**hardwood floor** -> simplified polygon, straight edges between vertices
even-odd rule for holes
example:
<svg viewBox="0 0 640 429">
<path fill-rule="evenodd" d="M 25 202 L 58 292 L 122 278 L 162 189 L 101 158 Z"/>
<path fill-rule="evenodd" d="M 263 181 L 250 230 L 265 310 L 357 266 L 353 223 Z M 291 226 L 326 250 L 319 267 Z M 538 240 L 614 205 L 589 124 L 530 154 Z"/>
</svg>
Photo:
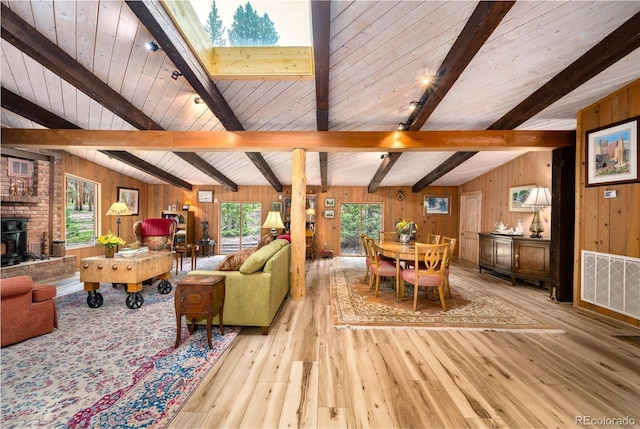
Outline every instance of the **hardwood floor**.
<svg viewBox="0 0 640 429">
<path fill-rule="evenodd" d="M 286 299 L 268 336 L 261 335 L 259 328 L 244 328 L 234 346 L 222 357 L 172 422 L 172 428 L 269 427 L 301 427 L 322 428 L 365 427 L 388 428 L 397 427 L 440 428 L 485 427 L 536 428 L 588 426 L 586 418 L 632 419 L 625 422 L 613 420 L 599 422 L 600 427 L 640 427 L 640 347 L 619 340 L 613 335 L 640 335 L 638 329 L 570 305 L 551 302 L 545 290 L 524 285 L 512 287 L 508 281 L 478 273 L 475 266 L 454 260 L 453 269 L 467 281 L 481 285 L 489 294 L 567 332 L 561 334 L 387 329 L 334 329 L 329 292 L 329 267 L 334 266 L 364 266 L 363 258 L 335 258 L 308 262 L 306 299 L 296 302 Z"/>
</svg>

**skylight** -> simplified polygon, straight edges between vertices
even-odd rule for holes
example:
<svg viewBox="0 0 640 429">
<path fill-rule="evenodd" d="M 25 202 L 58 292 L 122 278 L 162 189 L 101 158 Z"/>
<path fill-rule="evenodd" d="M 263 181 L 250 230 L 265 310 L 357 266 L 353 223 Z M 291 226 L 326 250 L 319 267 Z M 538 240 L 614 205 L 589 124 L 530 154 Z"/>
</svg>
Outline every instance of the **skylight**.
<svg viewBox="0 0 640 429">
<path fill-rule="evenodd" d="M 167 0 L 162 3 L 184 35 L 201 62 L 207 69 L 212 78 L 263 78 L 267 79 L 280 78 L 313 78 L 313 54 L 311 44 L 311 16 L 309 0 L 221 0 L 215 1 L 201 0 L 185 1 Z"/>
</svg>

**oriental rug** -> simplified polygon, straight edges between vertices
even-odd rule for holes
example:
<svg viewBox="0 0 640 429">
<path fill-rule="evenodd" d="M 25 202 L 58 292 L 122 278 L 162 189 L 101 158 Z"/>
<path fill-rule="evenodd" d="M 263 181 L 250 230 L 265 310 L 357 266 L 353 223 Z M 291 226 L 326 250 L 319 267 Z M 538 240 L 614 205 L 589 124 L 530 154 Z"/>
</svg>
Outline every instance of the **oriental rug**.
<svg viewBox="0 0 640 429">
<path fill-rule="evenodd" d="M 213 327 L 213 349 L 209 349 L 205 330 L 202 326 L 191 335 L 184 323 L 179 347 L 175 350 L 176 326 L 173 296 L 177 279 L 186 275 L 185 270 L 171 280 L 174 286 L 169 294 L 163 295 L 157 291 L 157 282 L 143 288 L 144 303 L 140 309 L 128 309 L 125 303 L 126 293 L 122 287 L 114 288 L 109 284 L 101 284 L 100 291 L 104 298 L 104 304 L 98 309 L 88 308 L 86 301 L 86 292 L 82 291 L 56 298 L 60 328 L 52 333 L 2 348 L 1 428 L 111 428 L 166 427 L 203 378 L 225 351 L 232 345 L 241 329 L 225 326 L 224 336 L 219 334 L 217 327 Z M 204 262 L 202 268 L 213 268 Z"/>
<path fill-rule="evenodd" d="M 406 328 L 410 329 L 465 330 L 518 331 L 526 330 L 559 333 L 564 332 L 537 320 L 519 310 L 481 292 L 476 288 L 465 283 L 451 274 L 450 281 L 452 296 L 445 299 L 447 311 L 443 311 L 439 300 L 430 292 L 428 297 L 426 288 L 419 288 L 417 312 L 413 312 L 413 286 L 407 283 L 405 290 L 405 298 L 396 303 L 395 278 L 386 279 L 381 281 L 378 298 L 374 297 L 374 292 L 364 280 L 365 270 L 357 268 L 331 268 L 331 301 L 334 319 L 334 327 L 339 328 Z"/>
</svg>

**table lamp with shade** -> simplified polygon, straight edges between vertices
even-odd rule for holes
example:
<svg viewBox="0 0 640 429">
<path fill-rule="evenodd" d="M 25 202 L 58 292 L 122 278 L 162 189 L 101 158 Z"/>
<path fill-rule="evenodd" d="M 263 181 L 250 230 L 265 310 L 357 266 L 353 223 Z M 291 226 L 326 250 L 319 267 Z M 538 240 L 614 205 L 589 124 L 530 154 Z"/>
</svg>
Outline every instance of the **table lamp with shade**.
<svg viewBox="0 0 640 429">
<path fill-rule="evenodd" d="M 270 228 L 274 239 L 276 238 L 277 234 L 277 229 L 281 228 L 283 229 L 285 228 L 279 211 L 269 211 L 266 219 L 261 228 Z"/>
<path fill-rule="evenodd" d="M 121 216 L 129 216 L 132 214 L 127 205 L 123 201 L 119 201 L 113 203 L 105 215 L 110 216 L 117 216 L 116 222 L 117 226 L 117 236 L 120 237 L 119 230 L 121 222 Z"/>
<path fill-rule="evenodd" d="M 551 194 L 548 188 L 540 186 L 532 188 L 528 197 L 522 205 L 522 207 L 530 207 L 534 212 L 534 216 L 529 231 L 532 233 L 531 238 L 542 238 L 541 232 L 545 231 L 540 220 L 539 212 L 546 207 L 551 206 Z"/>
</svg>

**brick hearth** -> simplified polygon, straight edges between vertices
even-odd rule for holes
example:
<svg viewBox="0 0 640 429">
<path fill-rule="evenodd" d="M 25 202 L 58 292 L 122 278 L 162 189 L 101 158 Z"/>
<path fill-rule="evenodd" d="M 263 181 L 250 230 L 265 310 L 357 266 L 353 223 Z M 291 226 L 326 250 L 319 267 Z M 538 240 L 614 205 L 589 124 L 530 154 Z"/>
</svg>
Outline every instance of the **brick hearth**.
<svg viewBox="0 0 640 429">
<path fill-rule="evenodd" d="M 63 257 L 52 257 L 47 260 L 42 260 L 23 262 L 17 265 L 7 267 L 3 267 L 0 271 L 0 277 L 5 278 L 14 277 L 22 275 L 28 275 L 32 277 L 34 281 L 39 282 L 43 280 L 64 278 L 74 276 L 76 271 L 76 255 L 67 255 Z"/>
</svg>

